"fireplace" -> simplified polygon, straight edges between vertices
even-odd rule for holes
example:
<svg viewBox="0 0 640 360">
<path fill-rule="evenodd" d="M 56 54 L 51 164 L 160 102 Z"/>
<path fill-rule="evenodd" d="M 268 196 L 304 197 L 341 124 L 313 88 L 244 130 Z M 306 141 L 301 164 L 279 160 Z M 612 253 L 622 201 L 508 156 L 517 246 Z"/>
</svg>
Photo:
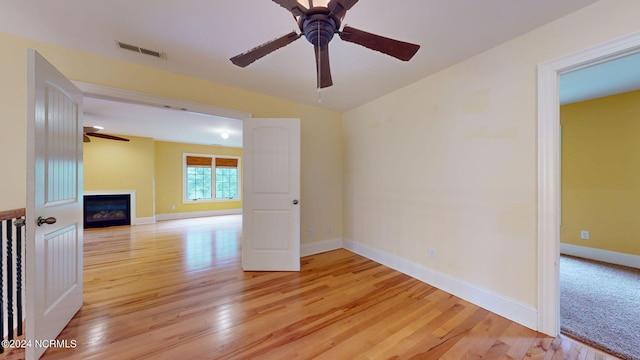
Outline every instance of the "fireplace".
<svg viewBox="0 0 640 360">
<path fill-rule="evenodd" d="M 131 196 L 128 194 L 114 194 L 110 195 L 84 195 L 84 228 L 93 228 L 124 225 L 131 225 Z"/>
</svg>

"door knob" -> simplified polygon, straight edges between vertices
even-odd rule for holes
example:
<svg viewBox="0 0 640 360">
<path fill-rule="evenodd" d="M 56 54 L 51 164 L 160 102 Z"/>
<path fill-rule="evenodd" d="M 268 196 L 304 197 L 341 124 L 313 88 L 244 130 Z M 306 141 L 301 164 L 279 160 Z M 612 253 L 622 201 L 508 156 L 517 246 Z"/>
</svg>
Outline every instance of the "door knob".
<svg viewBox="0 0 640 360">
<path fill-rule="evenodd" d="M 296 199 L 294 199 L 293 202 L 294 205 L 296 205 L 300 202 Z"/>
<path fill-rule="evenodd" d="M 41 216 L 37 219 L 36 225 L 41 226 L 44 224 L 52 224 L 56 223 L 57 219 L 55 217 L 51 217 L 45 218 Z"/>
</svg>

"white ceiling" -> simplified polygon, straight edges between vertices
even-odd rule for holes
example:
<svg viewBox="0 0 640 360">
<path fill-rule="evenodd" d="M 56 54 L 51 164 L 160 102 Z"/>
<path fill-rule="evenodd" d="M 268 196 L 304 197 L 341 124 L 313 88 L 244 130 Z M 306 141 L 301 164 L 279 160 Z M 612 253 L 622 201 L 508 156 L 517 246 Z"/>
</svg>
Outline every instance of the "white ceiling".
<svg viewBox="0 0 640 360">
<path fill-rule="evenodd" d="M 373 33 L 422 45 L 421 49 L 410 62 L 404 62 L 335 37 L 330 44 L 330 57 L 334 86 L 322 90 L 320 104 L 315 82 L 315 61 L 312 46 L 303 38 L 259 60 L 245 68 L 235 67 L 229 58 L 298 28 L 290 13 L 271 0 L 91 0 L 19 0 L 0 0 L 0 31 L 116 59 L 173 72 L 294 101 L 338 111 L 346 111 L 400 88 L 597 1 L 591 0 L 362 0 L 349 10 L 343 23 Z M 194 133 L 188 133 L 182 125 L 179 132 L 169 130 L 157 135 L 151 133 L 152 129 L 163 129 L 159 121 L 175 124 L 175 120 L 160 120 L 163 115 L 153 114 L 154 124 L 135 131 L 133 124 L 149 124 L 150 115 L 130 113 L 149 108 L 128 104 L 116 104 L 87 98 L 87 125 L 104 125 L 106 133 L 138 135 L 173 141 L 184 141 L 209 132 L 214 134 L 212 138 L 200 139 L 198 143 L 221 143 L 218 133 L 230 122 L 215 126 L 212 119 L 203 122 L 202 116 L 192 115 L 206 130 L 198 126 Z M 115 45 L 115 40 L 166 53 L 166 59 L 160 59 L 120 49 Z M 583 90 L 591 88 L 574 79 L 563 84 L 563 91 L 571 86 Z M 112 111 L 128 116 L 109 115 Z M 179 124 L 187 124 L 186 118 L 181 118 Z M 591 80 L 587 84 L 601 83 Z"/>
<path fill-rule="evenodd" d="M 636 90 L 640 89 L 640 52 L 630 55 L 564 74 L 560 78 L 560 103 L 565 104 L 588 100 Z"/>
<path fill-rule="evenodd" d="M 0 31 L 143 65 L 157 68 L 295 101 L 341 111 L 346 111 L 420 79 L 597 1 L 595 0 L 361 0 L 348 12 L 343 23 L 365 31 L 422 45 L 421 49 L 410 62 L 404 62 L 335 37 L 330 44 L 330 57 L 334 86 L 322 90 L 322 103 L 318 103 L 313 46 L 303 38 L 242 69 L 233 65 L 229 58 L 296 29 L 297 25 L 289 12 L 271 0 L 66 0 L 0 0 Z M 168 55 L 166 60 L 119 49 L 115 44 L 115 40 L 149 49 L 163 51 Z"/>
<path fill-rule="evenodd" d="M 161 141 L 235 147 L 242 147 L 242 121 L 240 120 L 188 112 L 175 109 L 171 109 L 85 97 L 84 102 L 84 116 L 83 120 L 85 126 L 101 126 L 105 128 L 99 133 L 117 135 L 146 137 Z M 226 140 L 220 136 L 225 131 L 229 136 Z M 92 137 L 90 141 L 106 141 Z"/>
</svg>

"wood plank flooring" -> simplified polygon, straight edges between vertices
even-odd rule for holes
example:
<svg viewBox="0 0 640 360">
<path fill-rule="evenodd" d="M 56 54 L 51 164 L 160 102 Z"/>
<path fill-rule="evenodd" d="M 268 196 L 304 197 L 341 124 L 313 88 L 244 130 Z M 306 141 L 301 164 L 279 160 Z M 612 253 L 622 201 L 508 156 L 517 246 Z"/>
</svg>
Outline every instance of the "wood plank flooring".
<svg viewBox="0 0 640 360">
<path fill-rule="evenodd" d="M 241 216 L 226 216 L 209 218 L 166 221 L 151 225 L 86 230 L 85 235 L 85 282 L 84 305 L 57 339 L 77 342 L 75 348 L 50 348 L 42 359 L 433 359 L 615 359 L 565 338 L 549 338 L 403 274 L 345 250 L 339 250 L 303 258 L 301 272 L 242 272 L 240 262 Z M 19 359 L 23 356 L 19 350 L 10 350 L 8 358 Z"/>
</svg>

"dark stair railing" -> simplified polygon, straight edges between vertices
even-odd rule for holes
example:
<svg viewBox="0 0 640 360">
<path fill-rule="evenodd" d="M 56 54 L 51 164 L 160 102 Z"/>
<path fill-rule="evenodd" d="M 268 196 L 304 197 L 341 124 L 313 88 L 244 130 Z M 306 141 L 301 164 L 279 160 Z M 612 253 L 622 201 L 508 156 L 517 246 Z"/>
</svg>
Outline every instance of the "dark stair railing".
<svg viewBox="0 0 640 360">
<path fill-rule="evenodd" d="M 0 293 L 0 330 L 2 333 L 2 340 L 12 340 L 23 335 L 23 321 L 24 317 L 23 308 L 24 307 L 23 288 L 24 271 L 23 264 L 23 257 L 25 253 L 24 235 L 25 215 L 25 208 L 5 211 L 0 211 L 0 222 L 1 240 L 0 253 L 2 256 L 0 260 L 0 269 L 2 289 Z M 4 347 L 0 346 L 0 353 L 4 353 Z"/>
</svg>

